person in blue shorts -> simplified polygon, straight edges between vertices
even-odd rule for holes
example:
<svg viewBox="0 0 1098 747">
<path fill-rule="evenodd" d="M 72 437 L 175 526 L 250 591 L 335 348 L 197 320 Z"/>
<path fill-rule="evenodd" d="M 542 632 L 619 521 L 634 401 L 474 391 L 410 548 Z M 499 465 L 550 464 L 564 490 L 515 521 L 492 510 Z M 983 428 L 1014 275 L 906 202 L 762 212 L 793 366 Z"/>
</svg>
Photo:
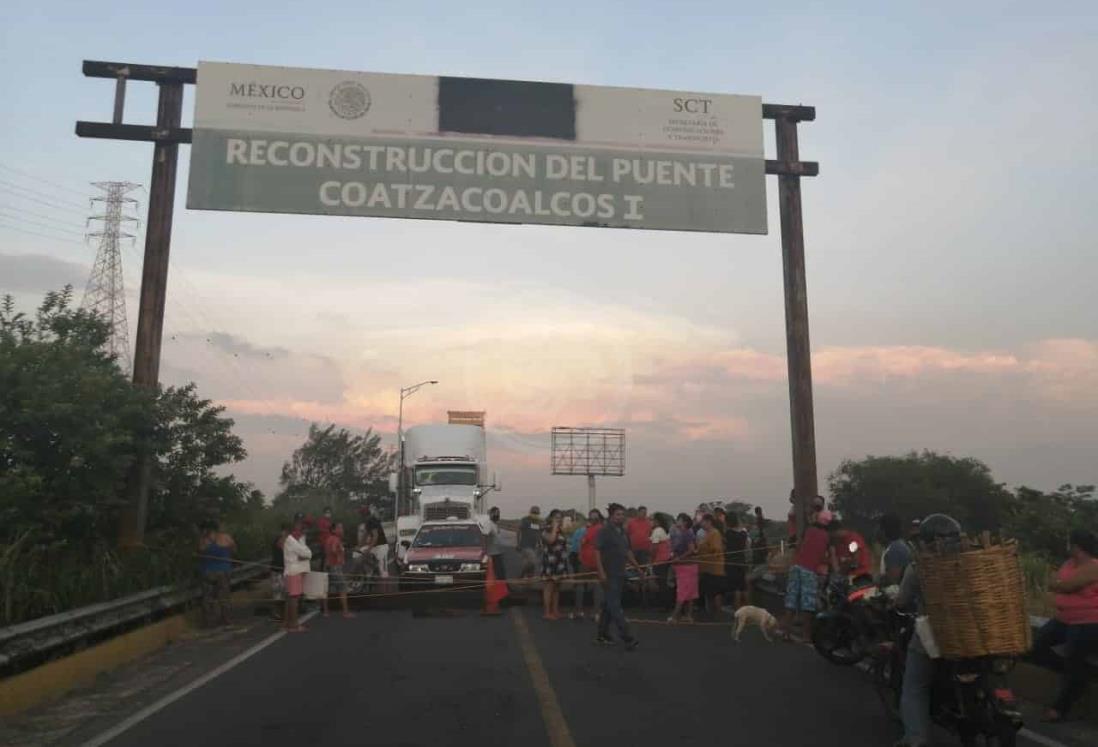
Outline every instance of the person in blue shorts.
<svg viewBox="0 0 1098 747">
<path fill-rule="evenodd" d="M 816 513 L 814 524 L 807 529 L 798 547 L 793 564 L 789 570 L 785 598 L 785 614 L 782 627 L 786 638 L 790 637 L 795 616 L 800 618 L 802 623 L 802 634 L 805 640 L 811 640 L 813 618 L 817 608 L 818 594 L 818 574 L 821 568 L 829 565 L 831 558 L 830 538 L 826 528 L 832 517 L 829 511 L 823 510 Z"/>
</svg>

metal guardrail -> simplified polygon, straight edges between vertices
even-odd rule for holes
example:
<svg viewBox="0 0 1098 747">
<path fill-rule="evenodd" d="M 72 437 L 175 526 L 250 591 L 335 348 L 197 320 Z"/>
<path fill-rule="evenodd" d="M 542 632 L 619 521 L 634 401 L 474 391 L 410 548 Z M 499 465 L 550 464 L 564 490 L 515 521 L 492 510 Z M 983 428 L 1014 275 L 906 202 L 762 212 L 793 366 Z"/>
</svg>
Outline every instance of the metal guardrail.
<svg viewBox="0 0 1098 747">
<path fill-rule="evenodd" d="M 122 629 L 162 616 L 179 608 L 201 595 L 201 590 L 193 585 L 183 586 L 163 586 L 108 602 L 91 605 L 29 621 L 0 629 L 0 676 L 6 676 L 38 664 L 59 652 L 89 642 L 99 641 Z M 264 564 L 238 566 L 231 574 L 231 586 L 236 587 L 269 573 Z"/>
</svg>

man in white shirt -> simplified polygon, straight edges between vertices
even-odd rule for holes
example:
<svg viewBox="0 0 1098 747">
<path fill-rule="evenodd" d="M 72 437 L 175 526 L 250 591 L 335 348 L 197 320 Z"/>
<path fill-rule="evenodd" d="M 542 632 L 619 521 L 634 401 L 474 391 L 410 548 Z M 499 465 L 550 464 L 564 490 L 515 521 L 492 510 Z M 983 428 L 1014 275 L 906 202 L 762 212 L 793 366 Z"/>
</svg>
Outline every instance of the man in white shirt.
<svg viewBox="0 0 1098 747">
<path fill-rule="evenodd" d="M 304 514 L 295 514 L 293 528 L 283 543 L 284 573 L 286 581 L 287 607 L 285 625 L 287 632 L 304 632 L 305 628 L 298 623 L 299 601 L 303 593 L 305 574 L 311 570 L 310 563 L 312 553 L 305 541 L 304 528 Z"/>
</svg>

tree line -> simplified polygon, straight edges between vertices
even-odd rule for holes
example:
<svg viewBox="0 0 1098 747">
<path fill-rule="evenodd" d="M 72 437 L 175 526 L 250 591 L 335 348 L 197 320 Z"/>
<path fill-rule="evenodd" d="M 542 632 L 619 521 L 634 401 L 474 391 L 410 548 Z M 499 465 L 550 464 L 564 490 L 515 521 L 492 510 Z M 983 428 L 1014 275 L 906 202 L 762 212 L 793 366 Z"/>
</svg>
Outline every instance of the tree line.
<svg viewBox="0 0 1098 747">
<path fill-rule="evenodd" d="M 195 384 L 146 392 L 135 388 L 104 347 L 111 329 L 103 319 L 73 307 L 72 288 L 48 293 L 34 314 L 18 313 L 10 295 L 0 302 L 0 626 L 192 577 L 195 567 L 194 544 L 201 521 L 217 517 L 235 533 L 243 559 L 265 558 L 278 524 L 299 511 L 316 515 L 327 505 L 348 524 L 364 506 L 392 510 L 386 477 L 394 467 L 395 454 L 382 448 L 379 435 L 370 430 L 356 434 L 334 425 L 311 424 L 306 440 L 282 466 L 277 494 L 270 501 L 255 487 L 223 471 L 248 455 L 223 407 L 199 396 Z M 993 530 L 1018 538 L 1025 550 L 1050 560 L 1062 557 L 1068 531 L 1076 525 L 1098 529 L 1098 506 L 1093 485 L 1063 485 L 1050 493 L 1030 487 L 1007 488 L 979 460 L 924 451 L 898 456 L 873 456 L 843 461 L 827 480 L 832 503 L 848 523 L 873 537 L 880 516 L 889 511 L 909 520 L 940 512 L 952 514 L 970 531 Z M 145 548 L 121 553 L 114 544 L 127 483 L 139 446 L 147 446 L 155 456 Z"/>
<path fill-rule="evenodd" d="M 878 520 L 885 513 L 893 513 L 908 521 L 939 512 L 953 515 L 969 533 L 989 530 L 1018 540 L 1023 550 L 1051 560 L 1065 556 L 1068 532 L 1076 526 L 1098 530 L 1098 502 L 1095 498 L 1095 486 L 1064 484 L 1050 492 L 1024 486 L 1012 489 L 995 480 L 987 464 L 970 457 L 957 457 L 924 450 L 899 456 L 870 456 L 857 460 L 844 460 L 828 479 L 831 501 L 846 522 L 865 532 L 875 531 Z"/>
</svg>

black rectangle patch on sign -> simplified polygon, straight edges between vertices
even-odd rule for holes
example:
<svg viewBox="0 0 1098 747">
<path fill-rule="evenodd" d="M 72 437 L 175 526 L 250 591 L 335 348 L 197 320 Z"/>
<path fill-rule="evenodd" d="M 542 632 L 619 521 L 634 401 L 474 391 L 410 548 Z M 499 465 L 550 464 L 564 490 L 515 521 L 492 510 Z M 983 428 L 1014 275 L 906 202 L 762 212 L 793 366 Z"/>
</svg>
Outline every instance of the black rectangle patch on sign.
<svg viewBox="0 0 1098 747">
<path fill-rule="evenodd" d="M 465 78 L 440 77 L 438 98 L 440 131 L 461 133 L 529 137 L 543 137 L 575 141 L 576 135 L 574 87 L 570 84 Z"/>
</svg>

